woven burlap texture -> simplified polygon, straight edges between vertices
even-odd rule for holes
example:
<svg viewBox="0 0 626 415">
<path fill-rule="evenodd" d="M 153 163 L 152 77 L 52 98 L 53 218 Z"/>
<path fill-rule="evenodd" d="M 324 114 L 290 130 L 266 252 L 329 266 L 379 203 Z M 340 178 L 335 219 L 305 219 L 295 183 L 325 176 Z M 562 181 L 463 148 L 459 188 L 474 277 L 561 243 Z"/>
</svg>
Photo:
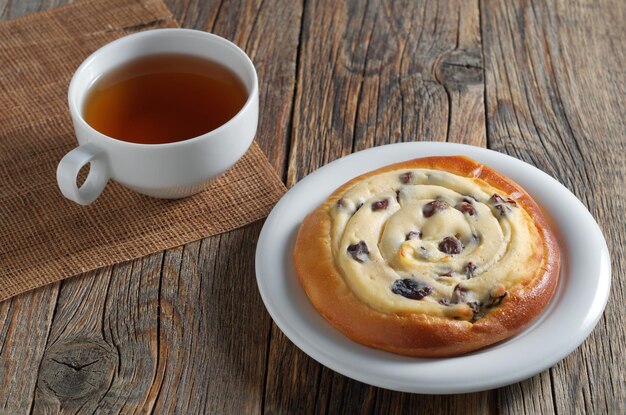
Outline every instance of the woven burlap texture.
<svg viewBox="0 0 626 415">
<path fill-rule="evenodd" d="M 243 226 L 266 216 L 286 190 L 255 142 L 238 163 L 203 192 L 190 198 L 178 200 L 160 200 L 142 196 L 110 181 L 100 198 L 90 206 L 80 206 L 63 198 L 56 184 L 56 167 L 62 156 L 76 146 L 66 101 L 67 88 L 73 72 L 86 57 L 101 46 L 119 37 L 142 30 L 178 26 L 162 1 L 90 0 L 0 24 L 0 179 L 0 301 L 19 293 L 90 270 L 139 257 Z"/>
</svg>

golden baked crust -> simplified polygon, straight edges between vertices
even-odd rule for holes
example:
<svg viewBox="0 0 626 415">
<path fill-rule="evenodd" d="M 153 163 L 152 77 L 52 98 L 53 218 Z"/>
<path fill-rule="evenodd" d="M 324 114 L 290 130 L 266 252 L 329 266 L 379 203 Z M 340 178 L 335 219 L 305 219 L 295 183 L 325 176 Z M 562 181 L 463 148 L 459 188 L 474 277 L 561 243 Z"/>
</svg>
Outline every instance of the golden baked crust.
<svg viewBox="0 0 626 415">
<path fill-rule="evenodd" d="M 332 324 L 349 338 L 362 344 L 400 354 L 424 357 L 439 357 L 457 355 L 476 350 L 514 335 L 536 318 L 552 298 L 559 276 L 560 254 L 556 241 L 539 207 L 519 185 L 488 167 L 465 156 L 422 158 L 387 166 L 360 176 L 341 186 L 320 206 L 304 219 L 297 236 L 294 255 L 296 273 L 310 300 L 318 311 Z M 373 252 L 361 258 L 354 248 L 355 239 L 346 253 L 345 241 L 355 237 L 349 234 L 341 246 L 338 235 L 333 239 L 333 220 L 338 221 L 349 201 L 342 198 L 355 187 L 390 172 L 431 176 L 430 170 L 450 173 L 462 181 L 472 180 L 481 190 L 481 196 L 476 198 L 475 205 L 483 216 L 487 205 L 494 213 L 520 210 L 516 220 L 526 223 L 531 231 L 525 236 L 532 245 L 521 265 L 523 271 L 506 269 L 516 276 L 510 280 L 492 275 L 488 293 L 480 292 L 480 301 L 462 301 L 460 285 L 473 283 L 470 270 L 465 278 L 457 267 L 454 273 L 430 276 L 431 284 L 442 289 L 428 287 L 424 295 L 411 298 L 392 290 L 379 293 L 366 284 L 359 287 L 361 277 L 345 267 L 345 261 L 353 260 L 357 267 L 368 261 L 381 261 L 381 257 Z M 399 210 L 400 192 L 413 186 L 405 176 L 397 182 L 398 205 L 392 197 L 382 209 L 392 206 Z M 448 262 L 453 263 L 455 255 L 439 254 L 437 267 Z M 450 301 L 444 284 L 447 280 L 457 283 Z M 374 193 L 363 208 L 377 210 L 375 188 Z M 419 281 L 420 276 L 411 270 L 409 264 L 407 269 L 393 271 L 406 276 L 407 271 Z M 485 195 L 495 189 L 499 197 L 487 200 Z M 371 287 L 379 287 L 388 280 L 381 280 Z M 480 275 L 474 278 L 480 288 Z M 438 268 L 428 268 L 428 272 L 432 274 Z M 375 282 L 376 275 L 367 277 Z M 507 222 L 497 216 L 496 221 Z M 385 268 L 389 273 L 389 265 L 384 263 Z M 449 215 L 464 215 L 456 212 Z"/>
</svg>

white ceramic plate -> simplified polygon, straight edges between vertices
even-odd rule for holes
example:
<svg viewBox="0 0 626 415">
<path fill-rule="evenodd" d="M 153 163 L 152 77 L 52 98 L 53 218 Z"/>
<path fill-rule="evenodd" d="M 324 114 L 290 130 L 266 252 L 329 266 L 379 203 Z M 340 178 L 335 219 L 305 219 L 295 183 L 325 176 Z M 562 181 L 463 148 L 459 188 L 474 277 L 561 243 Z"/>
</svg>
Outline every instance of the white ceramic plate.
<svg viewBox="0 0 626 415">
<path fill-rule="evenodd" d="M 582 203 L 566 188 L 547 174 L 517 159 L 486 149 L 458 144 L 431 142 L 414 142 L 382 146 L 353 154 L 328 164 L 306 177 L 285 194 L 267 218 L 259 238 L 256 254 L 257 283 L 263 300 L 274 321 L 293 343 L 318 362 L 348 377 L 376 386 L 405 392 L 439 394 L 471 392 L 499 387 L 526 379 L 552 366 L 573 351 L 589 335 L 601 316 L 607 301 L 610 287 L 610 261 L 607 246 L 599 227 Z M 555 295 L 548 307 L 533 324 L 517 335 L 486 349 L 467 355 L 452 358 L 426 359 L 405 357 L 363 346 L 348 339 L 323 319 L 309 302 L 295 275 L 292 258 L 295 236 L 302 219 L 321 203 L 339 186 L 353 177 L 382 166 L 415 158 L 434 155 L 466 155 L 503 173 L 519 183 L 543 208 L 552 222 L 562 253 L 561 278 Z"/>
</svg>

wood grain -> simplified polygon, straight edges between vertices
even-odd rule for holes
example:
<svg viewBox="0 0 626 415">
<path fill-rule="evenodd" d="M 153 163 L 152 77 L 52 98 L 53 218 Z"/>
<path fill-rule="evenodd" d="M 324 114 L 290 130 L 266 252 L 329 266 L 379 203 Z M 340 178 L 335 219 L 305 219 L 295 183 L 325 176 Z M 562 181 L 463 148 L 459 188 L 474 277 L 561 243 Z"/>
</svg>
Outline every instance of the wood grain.
<svg viewBox="0 0 626 415">
<path fill-rule="evenodd" d="M 0 396 L 0 412 L 12 413 L 21 408 L 26 410 L 31 407 L 40 364 L 49 335 L 50 324 L 55 308 L 59 284 L 56 283 L 0 303 L 0 388 L 3 392 Z"/>
<path fill-rule="evenodd" d="M 392 142 L 423 140 L 455 141 L 490 147 L 536 165 L 562 182 L 584 202 L 601 226 L 612 254 L 613 286 L 607 310 L 595 331 L 574 353 L 548 371 L 518 384 L 488 392 L 449 396 L 410 395 L 375 388 L 336 374 L 299 351 L 272 323 L 261 302 L 254 279 L 254 253 L 261 223 L 44 287 L 0 303 L 0 413 L 241 413 L 464 413 L 534 414 L 539 413 L 626 413 L 626 369 L 623 355 L 626 350 L 626 311 L 621 305 L 626 294 L 624 229 L 626 160 L 626 47 L 626 6 L 617 0 L 587 1 L 476 0 L 436 1 L 231 1 L 167 0 L 168 6 L 183 26 L 212 31 L 237 42 L 250 54 L 260 74 L 261 120 L 257 139 L 276 169 L 290 186 L 322 165 L 357 150 Z M 0 0 L 0 21 L 56 6 L 66 0 Z"/>
<path fill-rule="evenodd" d="M 623 213 L 626 207 L 623 179 L 626 175 L 624 105 L 626 59 L 624 45 L 626 30 L 623 4 L 616 1 L 593 2 L 575 1 L 525 2 L 483 1 L 481 11 L 486 74 L 488 137 L 491 148 L 508 153 L 537 166 L 555 177 L 581 199 L 599 223 L 609 244 L 613 263 L 613 287 L 607 308 L 599 324 L 583 345 L 549 371 L 538 376 L 543 384 L 551 384 L 550 388 L 542 386 L 540 399 L 532 399 L 534 409 L 541 413 L 551 412 L 624 413 L 626 399 L 624 378 L 626 371 L 623 353 L 626 348 L 623 328 L 626 323 L 626 314 L 622 306 L 626 278 L 624 274 Z M 511 402 L 511 413 L 529 410 L 530 391 L 523 391 L 524 398 L 508 399 L 517 386 L 499 390 L 499 399 Z"/>
</svg>

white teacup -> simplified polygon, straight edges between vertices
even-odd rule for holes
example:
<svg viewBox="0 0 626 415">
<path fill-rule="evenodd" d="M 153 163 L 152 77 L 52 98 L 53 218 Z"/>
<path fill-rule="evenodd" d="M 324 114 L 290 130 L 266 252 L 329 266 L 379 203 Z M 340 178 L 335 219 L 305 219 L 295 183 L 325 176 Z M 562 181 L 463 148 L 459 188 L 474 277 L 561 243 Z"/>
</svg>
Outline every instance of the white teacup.
<svg viewBox="0 0 626 415">
<path fill-rule="evenodd" d="M 254 65 L 246 54 L 234 44 L 218 36 L 199 31 L 184 29 L 159 29 L 129 35 L 104 46 L 86 59 L 77 70 L 70 83 L 68 97 L 70 110 L 77 139 L 80 145 L 64 156 L 57 167 L 57 179 L 59 187 L 65 197 L 83 205 L 89 204 L 99 197 L 109 178 L 142 194 L 159 198 L 182 198 L 199 192 L 217 176 L 227 170 L 244 154 L 251 144 L 256 132 L 258 120 L 258 80 Z M 182 141 L 163 144 L 139 144 L 118 140 L 98 132 L 83 119 L 82 110 L 89 86 L 99 77 L 124 63 L 144 56 L 165 53 L 178 53 L 200 57 L 220 63 L 231 70 L 243 81 L 248 93 L 248 99 L 239 112 L 230 120 L 218 128 L 200 136 Z M 80 168 L 91 162 L 89 175 L 81 187 L 76 184 Z"/>
</svg>

